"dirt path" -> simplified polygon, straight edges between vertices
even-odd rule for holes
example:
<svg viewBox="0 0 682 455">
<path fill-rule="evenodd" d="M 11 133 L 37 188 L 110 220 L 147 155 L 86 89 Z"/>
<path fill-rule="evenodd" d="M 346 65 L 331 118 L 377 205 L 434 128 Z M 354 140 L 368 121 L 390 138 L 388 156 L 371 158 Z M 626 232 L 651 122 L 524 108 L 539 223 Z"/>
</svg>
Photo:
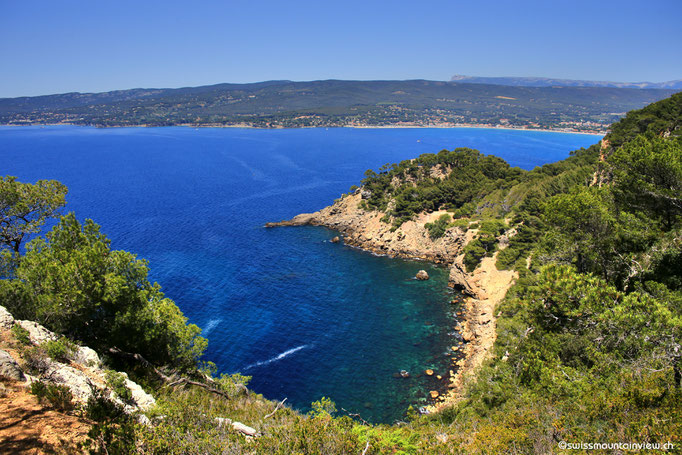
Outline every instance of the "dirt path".
<svg viewBox="0 0 682 455">
<path fill-rule="evenodd" d="M 0 394 L 0 453 L 15 454 L 81 453 L 77 446 L 81 442 L 85 440 L 91 425 L 87 420 L 74 416 L 61 413 L 39 404 L 35 396 L 29 393 L 25 387 L 16 383 L 6 382 L 1 384 L 5 392 Z"/>
</svg>

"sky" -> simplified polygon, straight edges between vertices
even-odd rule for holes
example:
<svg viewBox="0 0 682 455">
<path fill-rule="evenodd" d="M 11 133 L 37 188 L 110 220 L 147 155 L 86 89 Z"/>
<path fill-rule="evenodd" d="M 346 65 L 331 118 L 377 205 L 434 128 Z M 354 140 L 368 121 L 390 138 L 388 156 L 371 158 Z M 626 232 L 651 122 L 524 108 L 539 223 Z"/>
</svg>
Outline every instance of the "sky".
<svg viewBox="0 0 682 455">
<path fill-rule="evenodd" d="M 287 79 L 300 81 L 325 79 L 382 80 L 424 79 L 448 80 L 455 74 L 478 76 L 540 76 L 556 78 L 621 81 L 664 81 L 682 78 L 682 0 L 572 0 L 515 0 L 383 1 L 379 0 L 311 1 L 284 0 L 214 1 L 140 0 L 136 1 L 0 0 L 0 97 L 29 96 L 70 92 L 95 92 L 134 88 L 158 88 L 196 86 L 227 82 L 237 83 Z"/>
</svg>

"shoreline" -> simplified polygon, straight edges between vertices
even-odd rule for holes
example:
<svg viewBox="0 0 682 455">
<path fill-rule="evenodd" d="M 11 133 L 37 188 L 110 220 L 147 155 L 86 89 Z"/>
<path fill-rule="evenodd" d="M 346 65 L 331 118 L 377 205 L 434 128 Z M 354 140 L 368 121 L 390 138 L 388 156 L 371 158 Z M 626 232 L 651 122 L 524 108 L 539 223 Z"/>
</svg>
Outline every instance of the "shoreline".
<svg viewBox="0 0 682 455">
<path fill-rule="evenodd" d="M 332 126 L 308 126 L 286 127 L 282 126 L 266 127 L 261 127 L 245 124 L 233 124 L 229 125 L 219 124 L 186 124 L 164 125 L 149 125 L 145 124 L 131 125 L 110 125 L 106 126 L 68 123 L 28 123 L 26 124 L 0 124 L 0 127 L 33 127 L 66 126 L 104 129 L 127 128 L 165 128 L 172 127 L 195 128 L 235 128 L 261 130 L 279 130 L 337 128 L 364 129 L 444 129 L 467 128 L 498 130 L 521 131 L 530 131 L 573 134 L 579 134 L 604 137 L 603 136 L 607 134 L 607 130 L 599 131 L 585 131 L 568 128 L 535 128 L 507 126 L 494 126 L 487 124 L 461 124 L 399 125 L 354 125 Z"/>
<path fill-rule="evenodd" d="M 423 224 L 438 216 L 439 212 L 419 215 L 417 220 L 406 222 L 397 232 L 389 232 L 390 226 L 380 222 L 381 212 L 360 212 L 357 207 L 361 195 L 357 193 L 343 198 L 315 213 L 299 214 L 290 220 L 266 223 L 265 228 L 285 226 L 302 226 L 309 225 L 325 227 L 342 234 L 343 244 L 370 253 L 411 260 L 426 261 L 438 265 L 445 265 L 449 271 L 448 287 L 459 290 L 464 298 L 457 315 L 453 329 L 460 334 L 461 339 L 453 344 L 448 368 L 443 373 L 443 387 L 447 392 L 434 396 L 424 409 L 428 412 L 433 412 L 457 402 L 462 396 L 465 384 L 492 351 L 496 336 L 496 307 L 518 276 L 515 271 L 497 270 L 495 263 L 497 255 L 482 260 L 480 266 L 471 273 L 466 272 L 463 265 L 463 248 L 473 236 L 473 232 L 462 233 L 457 227 L 436 241 L 426 240 Z"/>
</svg>

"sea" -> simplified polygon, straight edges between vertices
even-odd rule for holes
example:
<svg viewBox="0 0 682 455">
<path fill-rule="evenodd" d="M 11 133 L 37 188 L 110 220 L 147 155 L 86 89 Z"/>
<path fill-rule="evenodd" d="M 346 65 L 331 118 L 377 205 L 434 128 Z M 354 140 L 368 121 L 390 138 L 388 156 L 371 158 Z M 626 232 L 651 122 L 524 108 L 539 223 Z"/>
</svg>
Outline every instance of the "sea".
<svg viewBox="0 0 682 455">
<path fill-rule="evenodd" d="M 566 158 L 570 151 L 596 143 L 600 136 L 551 132 L 472 128 L 397 128 L 375 129 L 331 128 L 262 130 L 258 129 L 173 127 L 104 129 L 70 126 L 0 127 L 0 175 L 12 175 L 25 182 L 54 178 L 69 186 L 66 211 L 74 211 L 79 219 L 93 218 L 112 241 L 112 248 L 128 250 L 149 261 L 151 281 L 157 281 L 210 342 L 205 358 L 216 363 L 220 373 L 251 375 L 250 388 L 270 399 L 281 400 L 303 412 L 309 411 L 312 402 L 328 396 L 341 414 L 354 413 L 371 422 L 391 423 L 405 419 L 407 408 L 426 406 L 431 390 L 445 392 L 453 347 L 460 338 L 455 329 L 459 296 L 447 287 L 447 269 L 427 263 L 379 256 L 329 241 L 337 233 L 322 227 L 297 227 L 263 228 L 264 224 L 319 210 L 360 182 L 366 170 L 448 148 L 468 147 L 506 159 L 511 165 L 527 169 Z M 417 282 L 413 276 L 424 268 L 432 279 Z"/>
</svg>

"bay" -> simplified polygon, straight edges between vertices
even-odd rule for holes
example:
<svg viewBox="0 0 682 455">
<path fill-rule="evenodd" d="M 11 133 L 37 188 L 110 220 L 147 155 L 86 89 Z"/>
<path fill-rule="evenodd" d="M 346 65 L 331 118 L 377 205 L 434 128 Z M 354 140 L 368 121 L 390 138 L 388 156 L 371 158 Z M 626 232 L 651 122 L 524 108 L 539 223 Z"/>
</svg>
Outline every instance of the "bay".
<svg viewBox="0 0 682 455">
<path fill-rule="evenodd" d="M 511 164 L 525 169 L 566 158 L 571 150 L 598 142 L 598 136 L 550 132 L 468 128 L 444 129 L 307 129 L 273 130 L 168 127 L 103 129 L 63 126 L 40 127 L 0 127 L 0 175 L 16 175 L 22 182 L 57 178 L 69 187 L 67 211 L 75 211 L 80 219 L 93 218 L 111 239 L 113 248 L 132 251 L 150 262 L 150 275 L 179 306 L 191 322 L 201 326 L 210 343 L 206 358 L 217 363 L 220 372 L 253 375 L 250 388 L 272 399 L 282 399 L 305 412 L 313 401 L 327 395 L 342 408 L 375 422 L 392 422 L 403 418 L 408 405 L 423 406 L 429 390 L 445 387 L 434 378 L 421 374 L 427 367 L 444 374 L 450 361 L 445 354 L 457 336 L 453 332 L 455 307 L 448 302 L 455 296 L 447 289 L 447 270 L 423 263 L 379 257 L 328 241 L 336 234 L 320 227 L 264 229 L 263 224 L 321 209 L 360 180 L 365 170 L 447 148 L 469 147 L 504 158 Z M 433 278 L 423 283 L 412 278 L 423 267 Z M 411 372 L 409 378 L 394 378 L 401 369 Z"/>
</svg>

